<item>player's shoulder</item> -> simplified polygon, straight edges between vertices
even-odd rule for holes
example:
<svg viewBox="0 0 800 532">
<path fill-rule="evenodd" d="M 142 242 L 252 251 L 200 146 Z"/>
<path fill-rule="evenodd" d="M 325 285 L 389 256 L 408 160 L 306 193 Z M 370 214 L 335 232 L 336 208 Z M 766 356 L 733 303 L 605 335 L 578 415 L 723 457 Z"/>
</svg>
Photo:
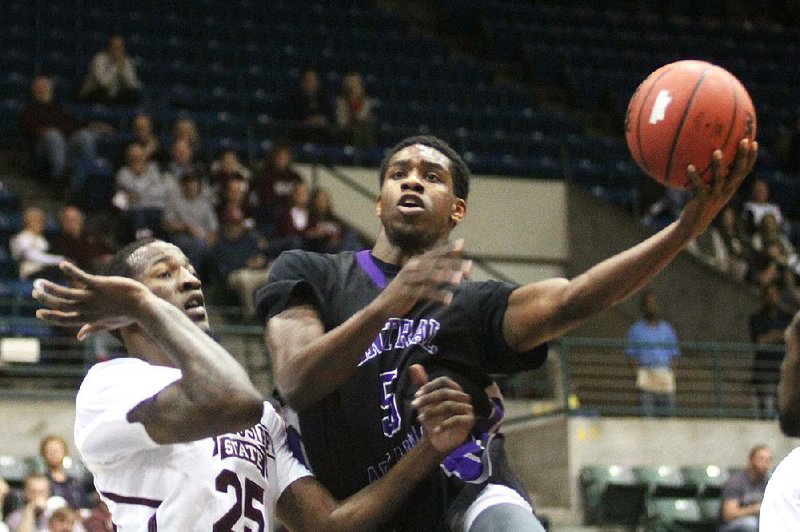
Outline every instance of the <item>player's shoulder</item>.
<svg viewBox="0 0 800 532">
<path fill-rule="evenodd" d="M 152 365 L 140 359 L 131 357 L 122 357 L 98 363 L 90 368 L 80 385 L 76 399 L 78 405 L 97 401 L 102 397 L 107 397 L 121 394 L 127 388 L 137 386 L 141 383 L 157 379 L 177 379 L 180 375 L 180 369 Z"/>
<path fill-rule="evenodd" d="M 272 272 L 278 275 L 283 275 L 311 270 L 323 271 L 330 270 L 336 270 L 353 263 L 355 252 L 351 251 L 346 251 L 335 254 L 329 254 L 300 250 L 291 250 L 281 253 L 272 266 Z"/>
</svg>

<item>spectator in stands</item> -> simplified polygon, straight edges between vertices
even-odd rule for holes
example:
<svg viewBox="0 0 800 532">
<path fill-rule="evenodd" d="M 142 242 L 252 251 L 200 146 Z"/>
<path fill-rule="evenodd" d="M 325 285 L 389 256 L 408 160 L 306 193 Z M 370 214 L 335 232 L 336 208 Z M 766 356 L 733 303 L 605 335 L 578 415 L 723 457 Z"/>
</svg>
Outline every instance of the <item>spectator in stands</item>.
<svg viewBox="0 0 800 532">
<path fill-rule="evenodd" d="M 768 213 L 772 214 L 780 227 L 783 227 L 784 221 L 780 207 L 776 204 L 769 201 L 769 184 L 763 179 L 756 178 L 751 185 L 750 199 L 743 204 L 742 209 L 742 215 L 744 223 L 744 229 L 747 235 L 752 235 L 761 223 L 762 218 Z"/>
<path fill-rule="evenodd" d="M 70 507 L 62 507 L 54 510 L 48 520 L 47 532 L 76 532 L 76 525 L 79 525 L 78 515 Z M 82 525 L 79 530 L 83 530 Z"/>
<path fill-rule="evenodd" d="M 356 72 L 351 72 L 342 79 L 342 91 L 336 100 L 336 120 L 342 139 L 345 143 L 352 144 L 358 147 L 370 146 L 375 144 L 375 118 L 373 112 L 373 101 L 366 96 L 363 80 L 360 74 Z"/>
<path fill-rule="evenodd" d="M 212 246 L 215 244 L 219 227 L 216 214 L 209 198 L 202 193 L 202 182 L 198 174 L 188 173 L 182 176 L 180 182 L 180 189 L 178 193 L 172 192 L 167 195 L 167 201 L 164 213 L 163 228 L 170 241 L 178 246 L 197 269 L 201 278 L 206 278 L 205 271 Z"/>
<path fill-rule="evenodd" d="M 800 492 L 797 488 L 798 484 L 797 475 L 800 470 L 800 448 L 796 448 L 776 467 L 767 485 L 761 505 L 759 523 L 762 530 L 800 530 Z M 780 428 L 785 435 L 791 437 L 800 437 L 800 313 L 797 313 L 784 333 L 785 356 L 780 369 L 780 380 L 778 388 L 778 405 Z"/>
<path fill-rule="evenodd" d="M 76 510 L 89 506 L 88 492 L 81 479 L 69 476 L 64 466 L 64 461 L 68 454 L 68 445 L 65 439 L 59 436 L 52 435 L 44 437 L 40 444 L 40 455 L 44 462 L 46 469 L 46 475 L 50 482 L 50 495 L 62 497 L 70 508 Z"/>
<path fill-rule="evenodd" d="M 35 473 L 30 475 L 25 479 L 23 489 L 25 502 L 24 506 L 10 513 L 6 518 L 6 522 L 11 532 L 18 532 L 22 531 L 37 532 L 47 530 L 48 511 L 65 505 L 64 499 L 50 497 L 50 482 L 45 475 Z"/>
<path fill-rule="evenodd" d="M 237 151 L 231 148 L 226 148 L 221 151 L 217 160 L 212 164 L 211 173 L 211 181 L 212 187 L 217 190 L 222 190 L 229 179 L 239 178 L 250 181 L 251 175 L 251 171 L 240 161 Z"/>
<path fill-rule="evenodd" d="M 90 102 L 99 103 L 112 103 L 128 105 L 133 105 L 139 102 L 141 94 L 142 85 L 138 77 L 133 59 L 127 55 L 124 38 L 119 35 L 110 35 L 106 50 L 97 53 L 90 63 L 87 75 L 79 92 L 80 99 Z"/>
<path fill-rule="evenodd" d="M 278 215 L 276 236 L 280 238 L 295 237 L 302 240 L 305 232 L 309 226 L 309 203 L 310 195 L 308 186 L 305 182 L 301 182 L 296 185 L 292 194 L 290 204 L 288 208 L 284 208 Z"/>
<path fill-rule="evenodd" d="M 19 263 L 19 278 L 26 280 L 41 277 L 57 281 L 63 280 L 63 276 L 57 266 L 60 261 L 64 260 L 63 256 L 48 253 L 50 245 L 44 235 L 47 219 L 45 211 L 37 207 L 30 207 L 23 212 L 23 229 L 11 238 L 9 245 L 12 258 Z"/>
<path fill-rule="evenodd" d="M 115 532 L 115 528 L 113 524 L 111 512 L 105 502 L 103 502 L 101 498 L 95 494 L 94 500 L 89 517 L 85 520 L 84 525 L 86 532 Z"/>
<path fill-rule="evenodd" d="M 186 138 L 181 138 L 174 141 L 170 151 L 170 157 L 165 166 L 164 178 L 168 188 L 175 192 L 179 191 L 181 178 L 186 174 L 203 175 L 204 171 L 204 167 L 195 157 L 192 145 Z"/>
<path fill-rule="evenodd" d="M 72 115 L 53 99 L 53 82 L 48 76 L 37 76 L 32 82 L 32 101 L 20 113 L 20 124 L 22 132 L 35 163 L 35 173 L 49 183 L 62 187 L 69 174 L 69 192 L 79 192 L 84 184 L 88 173 L 97 161 L 96 144 L 98 135 L 110 133 L 114 130 L 107 125 L 97 122 L 85 124 Z"/>
<path fill-rule="evenodd" d="M 244 213 L 238 207 L 227 207 L 220 218 L 221 226 L 221 236 L 214 247 L 212 256 L 219 273 L 224 280 L 228 288 L 236 293 L 247 317 L 251 318 L 255 316 L 254 294 L 257 289 L 264 285 L 269 273 L 267 252 L 268 244 L 266 240 L 255 232 L 247 227 Z"/>
<path fill-rule="evenodd" d="M 724 484 L 721 497 L 721 518 L 723 525 L 719 528 L 719 532 L 759 532 L 759 514 L 765 490 L 772 461 L 772 453 L 766 445 L 757 445 L 751 449 L 747 466 L 745 470 L 731 475 Z"/>
<path fill-rule="evenodd" d="M 208 159 L 203 149 L 196 123 L 192 120 L 187 118 L 177 119 L 173 125 L 172 132 L 172 138 L 171 140 L 173 144 L 179 141 L 184 141 L 188 142 L 190 148 L 194 158 L 200 164 L 204 165 L 208 163 Z"/>
<path fill-rule="evenodd" d="M 128 228 L 128 240 L 132 234 L 138 239 L 151 236 L 160 232 L 167 187 L 162 175 L 156 163 L 147 159 L 145 151 L 136 144 L 131 144 L 126 151 L 126 165 L 119 169 L 116 178 L 117 191 L 113 201 L 115 206 L 125 213 L 126 224 Z"/>
<path fill-rule="evenodd" d="M 764 215 L 751 238 L 751 245 L 756 252 L 773 258 L 784 267 L 789 269 L 796 274 L 800 274 L 800 261 L 794 247 L 787 237 L 782 233 L 777 219 L 773 213 L 769 212 Z M 774 243 L 774 247 L 769 245 Z"/>
<path fill-rule="evenodd" d="M 8 526 L 6 524 L 4 518 L 5 499 L 10 494 L 10 488 L 8 484 L 2 476 L 0 476 L 0 532 L 9 532 Z"/>
<path fill-rule="evenodd" d="M 287 97 L 283 107 L 284 117 L 297 123 L 291 135 L 295 142 L 329 142 L 331 133 L 331 119 L 332 113 L 329 100 L 322 89 L 318 72 L 312 68 L 308 68 L 303 72 L 298 90 Z"/>
<path fill-rule="evenodd" d="M 59 214 L 60 233 L 53 238 L 53 246 L 55 251 L 88 272 L 95 273 L 100 271 L 113 255 L 115 249 L 101 234 L 85 229 L 85 216 L 79 208 L 68 204 L 62 208 Z"/>
<path fill-rule="evenodd" d="M 747 277 L 753 257 L 753 253 L 750 242 L 745 239 L 739 227 L 739 218 L 732 206 L 726 206 L 715 219 L 709 229 L 699 237 L 691 242 L 688 249 L 707 263 L 741 281 Z"/>
<path fill-rule="evenodd" d="M 133 118 L 131 125 L 133 136 L 133 143 L 137 144 L 142 147 L 148 159 L 156 161 L 160 161 L 164 159 L 164 155 L 161 151 L 160 142 L 153 129 L 152 119 L 148 114 L 140 113 Z"/>
<path fill-rule="evenodd" d="M 765 349 L 757 349 L 754 358 L 753 374 L 752 381 L 755 388 L 757 406 L 760 417 L 764 419 L 771 419 L 775 417 L 776 388 L 779 378 L 779 367 L 783 357 L 783 352 L 774 350 L 783 343 L 784 331 L 792 319 L 792 314 L 783 309 L 780 304 L 781 296 L 779 289 L 774 283 L 761 287 L 762 307 L 749 318 L 749 325 L 751 341 L 755 344 L 765 346 Z M 772 345 L 772 349 L 767 348 Z"/>
<path fill-rule="evenodd" d="M 346 250 L 358 251 L 363 247 L 355 233 L 343 225 L 334 215 L 331 195 L 325 188 L 317 187 L 311 191 L 309 203 L 309 224 L 304 234 L 304 249 L 325 253 L 336 253 Z"/>
<path fill-rule="evenodd" d="M 293 169 L 293 156 L 290 144 L 278 143 L 266 154 L 264 168 L 254 176 L 252 186 L 257 198 L 258 212 L 257 216 L 259 227 L 265 235 L 272 235 L 276 228 L 277 216 L 280 211 L 290 205 L 292 193 L 297 185 L 303 181 L 302 177 Z"/>
<path fill-rule="evenodd" d="M 636 384 L 639 389 L 642 413 L 647 416 L 673 416 L 675 411 L 675 378 L 671 365 L 672 359 L 680 355 L 677 336 L 671 324 L 660 318 L 657 298 L 651 290 L 644 290 L 640 297 L 640 309 L 643 317 L 632 325 L 627 334 L 628 346 L 625 353 L 634 361 L 637 372 Z"/>
<path fill-rule="evenodd" d="M 252 229 L 256 227 L 255 216 L 255 209 L 250 201 L 249 188 L 249 182 L 240 176 L 235 176 L 226 180 L 223 187 L 218 192 L 216 210 L 218 219 L 221 220 L 225 211 L 229 209 L 234 208 L 241 210 L 244 215 L 244 221 L 245 225 L 248 229 Z"/>
</svg>

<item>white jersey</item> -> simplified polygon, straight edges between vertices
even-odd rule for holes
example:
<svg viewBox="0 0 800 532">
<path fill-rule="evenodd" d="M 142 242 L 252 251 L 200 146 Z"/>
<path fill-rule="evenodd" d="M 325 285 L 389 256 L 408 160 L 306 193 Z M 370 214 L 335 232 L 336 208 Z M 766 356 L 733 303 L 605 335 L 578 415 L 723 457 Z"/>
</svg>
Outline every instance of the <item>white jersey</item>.
<svg viewBox="0 0 800 532">
<path fill-rule="evenodd" d="M 294 456 L 288 446 L 284 423 L 269 403 L 265 403 L 262 420 L 251 429 L 187 443 L 159 445 L 150 438 L 142 424 L 127 422 L 127 414 L 132 408 L 180 378 L 181 370 L 151 365 L 136 358 L 122 358 L 95 365 L 88 373 L 80 387 L 76 401 L 75 442 L 81 457 L 93 475 L 96 489 L 109 508 L 117 531 L 218 531 L 271 530 L 274 525 L 276 503 L 283 490 L 297 479 L 311 474 Z"/>
<path fill-rule="evenodd" d="M 800 530 L 800 448 L 797 448 L 782 460 L 774 471 L 767 485 L 761 505 L 759 524 L 759 530 L 766 532 L 788 532 Z"/>
</svg>

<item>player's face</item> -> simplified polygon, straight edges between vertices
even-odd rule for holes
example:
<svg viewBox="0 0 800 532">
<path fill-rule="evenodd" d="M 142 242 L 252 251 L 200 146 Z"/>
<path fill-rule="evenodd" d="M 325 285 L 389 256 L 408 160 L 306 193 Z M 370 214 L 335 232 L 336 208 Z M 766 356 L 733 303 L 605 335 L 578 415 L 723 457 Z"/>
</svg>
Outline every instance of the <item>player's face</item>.
<svg viewBox="0 0 800 532">
<path fill-rule="evenodd" d="M 422 145 L 411 145 L 399 151 L 390 159 L 376 206 L 376 210 L 390 242 L 402 249 L 413 250 L 424 250 L 446 239 L 454 226 L 462 220 L 466 212 L 466 202 L 454 194 L 450 160 L 442 153 L 430 147 Z"/>
<path fill-rule="evenodd" d="M 163 242 L 155 242 L 137 250 L 130 259 L 137 267 L 137 271 L 142 272 L 138 280 L 146 286 L 156 295 L 180 309 L 195 323 L 203 330 L 208 332 L 210 328 L 204 302 L 204 297 L 201 283 L 194 268 L 184 254 L 176 246 Z"/>
</svg>

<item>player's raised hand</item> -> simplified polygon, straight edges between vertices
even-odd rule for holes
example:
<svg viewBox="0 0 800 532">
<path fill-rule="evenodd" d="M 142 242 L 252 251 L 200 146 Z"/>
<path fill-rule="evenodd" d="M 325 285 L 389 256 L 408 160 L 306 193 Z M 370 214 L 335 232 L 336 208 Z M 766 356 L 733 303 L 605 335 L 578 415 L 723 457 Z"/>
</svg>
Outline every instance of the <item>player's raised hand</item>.
<svg viewBox="0 0 800 532">
<path fill-rule="evenodd" d="M 702 234 L 718 213 L 733 195 L 741 183 L 754 167 L 758 153 L 758 142 L 744 139 L 740 141 L 735 159 L 729 169 L 723 167 L 721 150 L 715 151 L 712 158 L 712 175 L 711 182 L 707 185 L 703 183 L 694 165 L 690 165 L 687 169 L 689 180 L 696 193 L 683 210 L 680 217 L 680 223 L 685 224 L 693 238 Z"/>
<path fill-rule="evenodd" d="M 390 308 L 395 315 L 405 315 L 418 301 L 425 300 L 449 304 L 453 297 L 453 290 L 471 270 L 472 260 L 463 260 L 464 240 L 460 239 L 452 243 L 445 244 L 413 258 L 406 263 L 394 279 L 379 296 L 380 300 Z"/>
<path fill-rule="evenodd" d="M 37 317 L 53 325 L 60 326 L 81 327 L 78 333 L 78 339 L 82 340 L 90 334 L 103 330 L 111 330 L 133 323 L 141 301 L 151 293 L 145 286 L 135 280 L 123 277 L 99 276 L 90 274 L 67 262 L 58 264 L 72 286 L 62 286 L 43 279 L 38 279 L 34 282 L 33 297 L 47 307 L 36 311 Z"/>
<path fill-rule="evenodd" d="M 439 377 L 429 382 L 427 374 L 421 365 L 415 364 L 409 368 L 412 381 L 419 388 L 411 404 L 417 411 L 417 417 L 423 429 L 423 434 L 437 451 L 444 453 L 448 453 L 463 443 L 469 436 L 474 426 L 475 420 L 470 396 L 464 392 L 458 384 L 448 377 Z"/>
</svg>

